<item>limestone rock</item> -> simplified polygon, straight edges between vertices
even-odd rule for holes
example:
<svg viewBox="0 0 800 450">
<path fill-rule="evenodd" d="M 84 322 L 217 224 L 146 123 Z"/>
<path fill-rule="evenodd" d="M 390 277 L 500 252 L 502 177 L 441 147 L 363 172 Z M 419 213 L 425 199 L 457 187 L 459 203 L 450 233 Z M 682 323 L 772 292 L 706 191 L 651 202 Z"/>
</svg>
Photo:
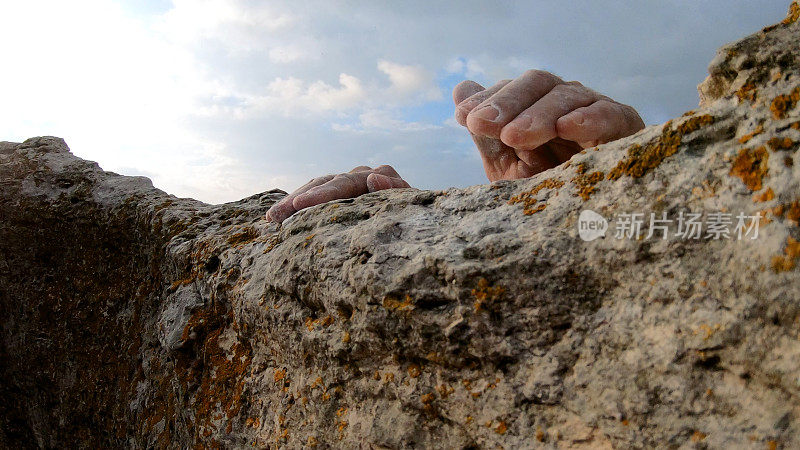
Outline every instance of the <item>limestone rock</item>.
<svg viewBox="0 0 800 450">
<path fill-rule="evenodd" d="M 72 155 L 62 139 L 47 137 L 0 145 L 0 445 L 4 447 L 185 447 L 502 448 L 800 448 L 800 268 L 800 157 L 800 80 L 798 4 L 794 3 L 788 19 L 720 50 L 701 89 L 703 107 L 667 123 L 575 156 L 570 162 L 529 179 L 441 191 L 391 190 L 305 209 L 280 227 L 265 221 L 264 212 L 286 193 L 275 190 L 223 205 L 210 205 L 160 192 L 146 178 L 119 176 Z M 579 214 L 589 209 L 610 221 L 604 238 L 586 241 L 579 237 Z M 674 235 L 680 214 L 700 213 L 704 228 L 698 240 Z M 627 212 L 644 214 L 640 238 L 619 237 Z M 760 216 L 757 239 L 753 229 L 738 239 L 737 215 Z M 648 238 L 651 217 L 672 219 L 667 240 L 659 228 Z M 727 218 L 730 237 L 713 239 L 713 228 Z"/>
</svg>

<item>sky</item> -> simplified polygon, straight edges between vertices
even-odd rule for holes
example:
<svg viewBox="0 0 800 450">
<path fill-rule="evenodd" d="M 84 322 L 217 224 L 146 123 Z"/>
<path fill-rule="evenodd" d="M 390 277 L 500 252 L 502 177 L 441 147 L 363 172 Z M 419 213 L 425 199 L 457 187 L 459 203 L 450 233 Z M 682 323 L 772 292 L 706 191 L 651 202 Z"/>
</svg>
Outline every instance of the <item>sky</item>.
<svg viewBox="0 0 800 450">
<path fill-rule="evenodd" d="M 0 0 L 0 140 L 19 142 L 35 135 L 62 136 L 77 156 L 98 162 L 106 171 L 151 177 L 155 186 L 179 197 L 192 197 L 212 204 L 233 201 L 273 188 L 291 191 L 316 176 L 347 171 L 356 166 L 390 164 L 415 188 L 440 189 L 487 183 L 478 155 L 468 134 L 453 120 L 452 87 L 469 78 L 487 86 L 505 78 L 515 78 L 528 69 L 548 70 L 567 80 L 576 80 L 621 102 L 634 106 L 648 125 L 661 123 L 698 105 L 696 86 L 706 77 L 706 67 L 720 46 L 783 19 L 790 0 L 672 0 L 547 2 L 543 1 L 428 1 L 84 0 Z"/>
</svg>

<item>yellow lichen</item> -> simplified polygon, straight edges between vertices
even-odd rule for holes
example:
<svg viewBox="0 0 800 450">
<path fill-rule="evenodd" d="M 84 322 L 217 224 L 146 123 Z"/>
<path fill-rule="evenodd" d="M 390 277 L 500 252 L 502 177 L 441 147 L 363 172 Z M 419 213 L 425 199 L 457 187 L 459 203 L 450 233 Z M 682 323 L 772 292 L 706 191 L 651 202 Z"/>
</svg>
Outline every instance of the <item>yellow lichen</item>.
<svg viewBox="0 0 800 450">
<path fill-rule="evenodd" d="M 773 192 L 772 188 L 767 188 L 764 192 L 758 195 L 754 195 L 753 200 L 755 202 L 765 202 L 773 200 L 775 197 L 774 190 Z"/>
<path fill-rule="evenodd" d="M 571 180 L 578 188 L 576 195 L 581 197 L 585 201 L 589 199 L 591 195 L 596 189 L 595 185 L 600 181 L 604 179 L 604 173 L 601 171 L 596 171 L 589 174 L 586 174 L 582 172 Z"/>
<path fill-rule="evenodd" d="M 775 119 L 782 119 L 786 116 L 786 112 L 792 109 L 800 100 L 800 87 L 795 87 L 790 94 L 783 94 L 775 97 L 770 105 L 770 109 Z"/>
<path fill-rule="evenodd" d="M 746 134 L 739 138 L 739 142 L 743 144 L 747 143 L 748 141 L 757 135 L 763 133 L 764 129 L 762 125 L 758 125 L 754 131 L 748 134 Z"/>
<path fill-rule="evenodd" d="M 543 189 L 556 189 L 561 187 L 565 184 L 563 181 L 551 178 L 548 178 L 539 183 L 529 191 L 523 192 L 510 198 L 507 203 L 512 204 L 523 203 L 523 213 L 526 215 L 530 215 L 543 210 L 546 206 L 546 204 L 542 204 L 534 206 L 538 201 L 536 195 Z"/>
<path fill-rule="evenodd" d="M 771 264 L 773 271 L 778 272 L 789 271 L 793 270 L 796 266 L 797 259 L 800 258 L 800 242 L 788 236 L 783 255 L 775 255 L 772 259 Z"/>
<path fill-rule="evenodd" d="M 454 390 L 453 388 L 445 384 L 443 384 L 438 386 L 437 385 L 436 389 L 440 396 L 444 399 L 446 399 Z"/>
<path fill-rule="evenodd" d="M 784 206 L 785 213 L 785 217 L 789 220 L 796 222 L 800 221 L 800 201 L 796 200 Z"/>
<path fill-rule="evenodd" d="M 471 293 L 475 299 L 474 306 L 475 312 L 484 311 L 487 304 L 501 299 L 505 293 L 505 289 L 501 286 L 490 286 L 488 282 L 485 278 L 479 278 L 476 288 L 472 289 Z"/>
<path fill-rule="evenodd" d="M 246 227 L 240 231 L 230 236 L 227 241 L 229 245 L 236 246 L 242 245 L 246 243 L 250 242 L 256 239 L 259 235 L 257 231 L 252 227 Z"/>
<path fill-rule="evenodd" d="M 616 165 L 607 175 L 608 179 L 615 180 L 625 175 L 637 178 L 642 176 L 662 163 L 664 159 L 676 153 L 682 142 L 682 136 L 698 130 L 702 127 L 714 123 L 714 117 L 710 115 L 694 116 L 683 122 L 673 130 L 671 121 L 664 124 L 661 135 L 658 139 L 643 146 L 635 144 L 628 148 L 628 155 Z"/>
<path fill-rule="evenodd" d="M 695 335 L 702 333 L 703 335 L 703 340 L 706 341 L 710 339 L 716 332 L 720 330 L 721 326 L 720 324 L 716 324 L 712 327 L 704 323 L 699 326 L 699 329 L 694 331 Z"/>
<path fill-rule="evenodd" d="M 798 144 L 787 137 L 782 138 L 776 137 L 772 137 L 767 143 L 771 150 L 776 151 L 782 150 L 786 150 L 790 149 Z"/>
<path fill-rule="evenodd" d="M 789 25 L 797 21 L 800 17 L 800 5 L 797 1 L 793 1 L 790 5 L 789 10 L 787 16 L 781 23 L 785 25 Z"/>
<path fill-rule="evenodd" d="M 735 92 L 736 96 L 738 97 L 740 101 L 747 100 L 754 103 L 757 95 L 756 87 L 751 83 L 747 83 Z"/>
<path fill-rule="evenodd" d="M 414 309 L 414 306 L 412 298 L 406 294 L 404 299 L 402 302 L 398 300 L 392 296 L 385 296 L 383 302 L 384 308 L 391 310 L 396 310 L 401 311 Z"/>
<path fill-rule="evenodd" d="M 703 433 L 698 430 L 696 430 L 691 437 L 691 441 L 694 442 L 699 442 L 705 439 L 707 435 Z"/>
<path fill-rule="evenodd" d="M 734 162 L 729 174 L 740 178 L 751 191 L 761 190 L 763 177 L 768 173 L 768 153 L 764 145 L 755 149 L 745 148 L 741 149 Z"/>
</svg>

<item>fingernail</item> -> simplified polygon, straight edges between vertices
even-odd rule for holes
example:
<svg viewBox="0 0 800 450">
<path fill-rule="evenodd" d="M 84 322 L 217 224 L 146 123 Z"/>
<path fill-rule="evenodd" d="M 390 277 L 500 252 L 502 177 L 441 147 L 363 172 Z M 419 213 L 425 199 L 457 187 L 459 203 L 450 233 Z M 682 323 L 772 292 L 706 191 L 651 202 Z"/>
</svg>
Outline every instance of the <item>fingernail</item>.
<svg viewBox="0 0 800 450">
<path fill-rule="evenodd" d="M 487 105 L 474 110 L 469 114 L 476 118 L 488 121 L 494 121 L 499 116 L 499 112 L 496 108 L 491 105 Z"/>
</svg>

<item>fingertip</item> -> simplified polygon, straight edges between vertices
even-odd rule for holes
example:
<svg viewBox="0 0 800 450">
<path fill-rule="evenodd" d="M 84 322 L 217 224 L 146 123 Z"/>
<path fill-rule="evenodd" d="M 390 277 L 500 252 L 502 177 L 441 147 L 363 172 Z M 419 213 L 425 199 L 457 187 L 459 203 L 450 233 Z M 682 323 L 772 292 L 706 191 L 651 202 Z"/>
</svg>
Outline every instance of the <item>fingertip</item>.
<svg viewBox="0 0 800 450">
<path fill-rule="evenodd" d="M 494 120 L 499 117 L 500 113 L 495 107 L 487 106 L 478 111 L 474 110 L 466 116 L 466 126 L 470 132 L 476 135 L 499 139 L 503 124 Z"/>
<path fill-rule="evenodd" d="M 298 195 L 292 200 L 292 205 L 295 210 L 295 212 L 313 205 L 312 197 L 312 193 L 310 189 L 309 191 Z"/>
<path fill-rule="evenodd" d="M 282 201 L 277 203 L 270 208 L 267 213 L 267 217 L 270 222 L 281 223 L 287 218 L 292 215 L 295 211 L 289 202 Z"/>
<path fill-rule="evenodd" d="M 479 84 L 471 80 L 465 80 L 456 85 L 453 90 L 452 94 L 454 103 L 457 105 L 464 101 L 464 100 L 478 92 L 485 90 L 485 88 Z"/>
<path fill-rule="evenodd" d="M 369 192 L 374 192 L 391 188 L 392 186 L 391 180 L 388 176 L 376 173 L 373 173 L 368 176 L 366 181 Z"/>
</svg>

